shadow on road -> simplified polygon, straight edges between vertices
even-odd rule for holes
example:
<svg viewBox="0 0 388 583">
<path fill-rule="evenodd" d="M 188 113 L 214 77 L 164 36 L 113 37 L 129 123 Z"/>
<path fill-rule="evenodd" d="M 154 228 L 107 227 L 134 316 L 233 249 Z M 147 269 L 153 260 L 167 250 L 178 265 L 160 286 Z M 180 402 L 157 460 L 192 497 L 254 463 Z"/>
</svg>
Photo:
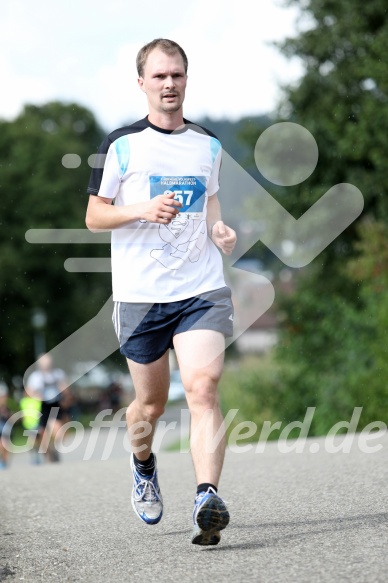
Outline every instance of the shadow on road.
<svg viewBox="0 0 388 583">
<path fill-rule="evenodd" d="M 355 530 L 361 528 L 369 528 L 374 527 L 387 526 L 388 522 L 388 513 L 379 513 L 377 514 L 365 515 L 319 520 L 311 520 L 282 522 L 246 525 L 232 524 L 228 527 L 228 531 L 232 531 L 236 529 L 241 529 L 249 531 L 253 529 L 257 530 L 261 540 L 255 541 L 248 541 L 244 543 L 228 544 L 215 547 L 204 547 L 203 550 L 210 551 L 250 550 L 258 548 L 273 547 L 283 543 L 297 539 L 348 530 Z M 302 528 L 303 530 L 299 532 L 287 532 L 281 536 L 268 538 L 263 540 L 263 530 L 267 529 L 274 530 L 295 530 L 295 528 Z M 307 527 L 312 527 L 307 530 L 304 529 Z"/>
</svg>

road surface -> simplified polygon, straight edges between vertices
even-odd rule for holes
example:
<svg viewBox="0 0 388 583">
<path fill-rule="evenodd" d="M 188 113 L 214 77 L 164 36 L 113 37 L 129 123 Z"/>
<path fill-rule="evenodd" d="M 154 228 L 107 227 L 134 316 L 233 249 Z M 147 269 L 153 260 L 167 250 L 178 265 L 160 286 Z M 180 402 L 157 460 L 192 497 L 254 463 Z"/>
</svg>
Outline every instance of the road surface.
<svg viewBox="0 0 388 583">
<path fill-rule="evenodd" d="M 0 473 L 1 495 L 1 522 L 0 581 L 95 583 L 203 582 L 322 583 L 346 582 L 359 583 L 387 582 L 388 578 L 388 548 L 387 465 L 388 437 L 385 433 L 373 442 L 382 446 L 376 453 L 362 453 L 355 438 L 349 453 L 327 451 L 324 439 L 308 438 L 302 452 L 284 453 L 276 442 L 267 443 L 263 451 L 227 451 L 220 491 L 230 509 L 231 523 L 223 533 L 221 543 L 215 547 L 200 547 L 190 544 L 191 516 L 194 493 L 194 477 L 189 453 L 163 452 L 158 453 L 159 476 L 165 503 L 165 515 L 159 525 L 147 526 L 134 515 L 130 502 L 131 480 L 128 457 L 37 466 L 19 465 Z"/>
</svg>

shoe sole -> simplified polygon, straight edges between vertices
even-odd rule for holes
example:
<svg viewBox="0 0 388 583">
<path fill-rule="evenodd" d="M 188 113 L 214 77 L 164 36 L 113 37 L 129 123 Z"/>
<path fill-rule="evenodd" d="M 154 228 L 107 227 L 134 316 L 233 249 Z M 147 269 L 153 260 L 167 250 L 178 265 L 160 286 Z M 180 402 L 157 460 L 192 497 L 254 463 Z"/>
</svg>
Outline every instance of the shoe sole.
<svg viewBox="0 0 388 583">
<path fill-rule="evenodd" d="M 202 531 L 208 532 L 214 534 L 218 531 L 223 530 L 228 525 L 230 517 L 227 509 L 223 501 L 218 497 L 213 496 L 209 499 L 199 510 L 196 516 L 196 523 Z"/>
<path fill-rule="evenodd" d="M 207 530 L 209 531 L 204 531 L 197 525 L 196 525 L 193 532 L 192 539 L 192 544 L 200 545 L 204 546 L 211 545 L 213 546 L 218 544 L 220 542 L 221 536 L 219 531 L 215 529 Z"/>
</svg>

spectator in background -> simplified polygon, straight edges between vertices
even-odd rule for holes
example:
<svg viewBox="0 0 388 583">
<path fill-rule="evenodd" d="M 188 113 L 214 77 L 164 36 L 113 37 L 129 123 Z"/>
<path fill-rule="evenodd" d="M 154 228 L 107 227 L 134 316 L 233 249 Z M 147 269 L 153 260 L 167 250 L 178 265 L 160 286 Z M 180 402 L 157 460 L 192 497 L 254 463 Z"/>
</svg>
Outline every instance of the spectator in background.
<svg viewBox="0 0 388 583">
<path fill-rule="evenodd" d="M 34 444 L 31 451 L 32 461 L 33 464 L 39 464 L 41 461 L 41 456 L 39 452 L 40 438 L 39 424 L 40 420 L 42 403 L 41 400 L 29 396 L 26 391 L 19 404 L 23 415 L 21 419 L 25 435 L 31 435 L 34 439 Z"/>
<path fill-rule="evenodd" d="M 59 461 L 58 453 L 54 446 L 55 438 L 62 425 L 64 412 L 62 406 L 62 395 L 68 385 L 64 371 L 58 368 L 54 368 L 51 356 L 48 354 L 42 354 L 37 361 L 37 370 L 32 373 L 27 380 L 26 391 L 30 397 L 41 400 L 41 415 L 39 423 L 39 433 L 41 437 L 41 450 L 45 453 L 47 461 L 54 462 Z"/>
<path fill-rule="evenodd" d="M 62 422 L 65 423 L 78 419 L 79 415 L 79 408 L 77 399 L 70 387 L 66 387 L 62 393 L 61 398 Z"/>
<path fill-rule="evenodd" d="M 6 468 L 8 464 L 9 460 L 10 440 L 10 433 L 11 431 L 9 427 L 8 429 L 7 422 L 11 416 L 11 412 L 7 405 L 8 399 L 8 389 L 4 383 L 0 383 L 0 470 Z"/>
<path fill-rule="evenodd" d="M 110 408 L 112 408 L 112 412 L 115 413 L 120 409 L 123 390 L 120 384 L 114 381 L 112 381 L 108 388 L 108 395 Z"/>
</svg>

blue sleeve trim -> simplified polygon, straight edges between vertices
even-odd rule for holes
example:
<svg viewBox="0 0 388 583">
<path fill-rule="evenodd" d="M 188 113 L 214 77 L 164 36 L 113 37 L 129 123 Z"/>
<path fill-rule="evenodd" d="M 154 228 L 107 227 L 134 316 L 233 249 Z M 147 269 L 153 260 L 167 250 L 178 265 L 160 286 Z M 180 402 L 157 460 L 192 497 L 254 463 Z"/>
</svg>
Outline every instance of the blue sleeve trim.
<svg viewBox="0 0 388 583">
<path fill-rule="evenodd" d="M 220 141 L 216 138 L 215 137 L 211 137 L 210 140 L 210 147 L 212 159 L 212 163 L 214 163 L 216 157 L 221 148 L 221 145 Z"/>
<path fill-rule="evenodd" d="M 120 172 L 120 178 L 122 178 L 128 169 L 130 153 L 129 141 L 126 135 L 121 137 L 121 138 L 117 139 L 114 143 L 116 153 Z"/>
</svg>

